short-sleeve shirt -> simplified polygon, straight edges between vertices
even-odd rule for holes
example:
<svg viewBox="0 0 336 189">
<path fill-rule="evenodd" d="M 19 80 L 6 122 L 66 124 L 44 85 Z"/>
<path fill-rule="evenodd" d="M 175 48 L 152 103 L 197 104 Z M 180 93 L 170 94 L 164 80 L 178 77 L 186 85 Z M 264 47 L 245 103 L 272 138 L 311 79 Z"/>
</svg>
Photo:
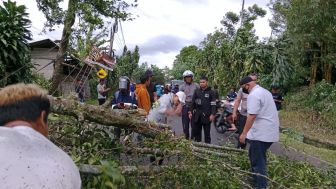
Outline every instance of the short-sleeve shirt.
<svg viewBox="0 0 336 189">
<path fill-rule="evenodd" d="M 0 146 L 0 178 L 3 178 L 1 182 L 1 188 L 43 188 L 58 189 L 62 188 L 77 189 L 81 189 L 81 181 L 79 171 L 71 158 L 67 154 L 41 134 L 29 127 L 25 126 L 17 126 L 12 128 L 4 127 L 0 127 L 0 140 L 1 138 Z"/>
<path fill-rule="evenodd" d="M 247 94 L 242 91 L 242 88 L 240 88 L 238 92 L 237 96 L 241 98 L 241 102 L 240 107 L 241 105 L 240 114 L 246 116 L 247 116 L 247 100 L 248 94 Z"/>
<path fill-rule="evenodd" d="M 106 96 L 103 96 L 99 91 L 105 90 L 104 89 L 104 85 L 99 84 L 98 83 L 97 88 L 98 99 L 106 99 Z"/>
<path fill-rule="evenodd" d="M 247 134 L 247 138 L 251 140 L 256 140 L 266 142 L 275 142 L 279 141 L 279 122 L 278 113 L 271 93 L 267 90 L 263 88 L 258 85 L 256 85 L 250 92 L 247 99 L 247 108 L 248 114 L 253 114 L 257 116 L 251 128 Z"/>
<path fill-rule="evenodd" d="M 283 101 L 284 100 L 281 94 L 282 93 L 272 93 L 273 99 L 276 100 Z M 275 101 L 276 107 L 278 111 L 281 110 L 281 102 L 279 102 Z"/>
</svg>

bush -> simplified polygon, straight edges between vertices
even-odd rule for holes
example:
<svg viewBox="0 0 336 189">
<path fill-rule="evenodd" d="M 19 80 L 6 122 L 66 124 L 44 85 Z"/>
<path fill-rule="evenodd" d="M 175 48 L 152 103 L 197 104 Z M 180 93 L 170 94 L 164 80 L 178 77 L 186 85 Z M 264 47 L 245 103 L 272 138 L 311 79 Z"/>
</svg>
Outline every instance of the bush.
<svg viewBox="0 0 336 189">
<path fill-rule="evenodd" d="M 301 87 L 296 91 L 288 94 L 285 100 L 284 105 L 284 111 L 296 111 L 296 113 L 306 113 L 310 115 L 311 119 L 314 123 L 313 124 L 324 127 L 326 129 L 330 129 L 335 130 L 336 128 L 336 96 L 336 86 L 331 84 L 324 81 L 321 81 L 314 86 L 310 88 L 306 87 Z"/>
</svg>

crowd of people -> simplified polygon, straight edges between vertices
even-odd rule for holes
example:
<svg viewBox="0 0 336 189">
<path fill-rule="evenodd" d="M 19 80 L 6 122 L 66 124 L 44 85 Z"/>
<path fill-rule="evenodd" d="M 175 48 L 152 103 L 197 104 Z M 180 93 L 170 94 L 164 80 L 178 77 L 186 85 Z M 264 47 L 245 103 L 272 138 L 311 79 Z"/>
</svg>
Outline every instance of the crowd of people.
<svg viewBox="0 0 336 189">
<path fill-rule="evenodd" d="M 169 103 L 160 102 L 166 105 L 156 112 L 159 116 L 155 115 L 155 121 L 165 123 L 165 116 L 176 115 L 181 117 L 181 121 L 185 138 L 200 142 L 202 141 L 202 130 L 205 143 L 211 143 L 211 123 L 214 121 L 217 110 L 216 106 L 219 100 L 217 85 L 212 88 L 208 85 L 208 78 L 201 75 L 198 83 L 194 82 L 194 75 L 192 71 L 186 70 L 183 74 L 183 82 L 180 86 L 176 85 L 166 86 L 162 89 L 162 86 L 155 86 L 152 81 L 153 73 L 151 70 L 147 70 L 145 74 L 140 79 L 140 83 L 136 85 L 135 95 L 131 95 L 129 78 L 123 76 L 119 81 L 119 86 L 118 95 L 114 95 L 113 104 L 120 108 L 130 108 L 129 104 L 134 104 L 143 109 L 149 114 L 153 112 L 153 104 L 162 96 L 170 94 L 168 98 Z M 258 85 L 256 74 L 251 74 L 241 79 L 240 83 L 240 89 L 236 93 L 235 88 L 231 88 L 226 98 L 230 102 L 234 102 L 232 112 L 228 119 L 231 126 L 230 131 L 237 132 L 237 148 L 245 149 L 247 144 L 249 144 L 249 156 L 252 172 L 257 173 L 262 175 L 266 175 L 266 152 L 273 142 L 279 141 L 279 123 L 278 112 L 284 99 L 279 91 L 279 86 L 275 85 L 271 85 L 271 92 Z M 266 178 L 256 174 L 254 177 L 257 188 L 266 188 L 267 184 Z M 103 88 L 100 83 L 97 87 L 97 91 L 103 96 L 104 92 L 110 89 Z M 102 100 L 98 99 L 100 105 Z M 154 117 L 152 114 L 148 117 Z"/>
<path fill-rule="evenodd" d="M 0 145 L 1 156 L 0 175 L 8 178 L 2 182 L 5 187 L 14 185 L 19 187 L 24 186 L 31 188 L 38 188 L 42 186 L 53 188 L 80 188 L 81 183 L 78 170 L 70 157 L 46 138 L 48 134 L 47 120 L 50 109 L 50 104 L 46 92 L 35 85 L 27 84 L 17 84 L 1 89 L 0 94 L 0 126 L 0 137 L 2 141 Z M 165 117 L 174 115 L 180 117 L 183 129 L 184 137 L 198 142 L 202 142 L 202 130 L 205 143 L 211 143 L 211 124 L 214 120 L 219 99 L 217 88 L 212 89 L 208 84 L 207 76 L 201 76 L 198 83 L 194 82 L 194 73 L 187 69 L 183 74 L 183 83 L 179 86 L 172 86 L 158 87 L 153 84 L 153 74 L 152 70 L 148 70 L 140 78 L 140 82 L 134 86 L 126 75 L 119 78 L 118 90 L 113 93 L 112 109 L 123 109 L 142 108 L 149 116 L 155 110 L 161 116 L 154 116 L 156 122 L 167 123 Z M 240 88 L 237 93 L 233 87 L 227 96 L 227 101 L 234 101 L 234 104 L 231 117 L 232 121 L 232 131 L 238 132 L 238 148 L 245 148 L 249 143 L 249 157 L 251 165 L 251 171 L 255 173 L 254 180 L 257 188 L 267 188 L 266 171 L 266 153 L 272 143 L 279 141 L 279 123 L 278 112 L 281 108 L 283 98 L 277 85 L 272 85 L 271 92 L 258 85 L 256 73 L 240 79 Z M 106 87 L 106 79 L 100 79 L 97 86 L 98 100 L 99 105 L 103 105 L 106 101 L 108 92 L 112 89 Z M 53 172 L 47 170 L 37 162 L 45 162 L 52 165 Z M 81 103 L 83 100 L 82 91 L 76 87 Z M 116 128 L 115 133 L 120 137 L 121 130 Z M 41 175 L 38 181 L 35 181 L 35 174 Z M 16 179 L 18 175 L 23 175 L 21 180 Z M 43 177 L 53 179 L 46 181 Z M 44 146 L 42 151 L 38 146 Z M 25 161 L 20 160 L 24 155 Z M 156 107 L 157 102 L 162 104 Z M 64 179 L 59 183 L 60 178 Z"/>
</svg>

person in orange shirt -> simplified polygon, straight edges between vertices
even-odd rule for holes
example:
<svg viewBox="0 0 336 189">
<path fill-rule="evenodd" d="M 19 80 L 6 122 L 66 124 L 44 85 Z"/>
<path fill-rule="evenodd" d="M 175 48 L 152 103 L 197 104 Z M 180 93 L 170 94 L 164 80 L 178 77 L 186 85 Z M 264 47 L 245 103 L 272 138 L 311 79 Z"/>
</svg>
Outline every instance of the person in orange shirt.
<svg viewBox="0 0 336 189">
<path fill-rule="evenodd" d="M 150 84 L 150 79 L 147 75 L 143 75 L 140 79 L 141 84 L 137 84 L 135 93 L 137 98 L 138 107 L 145 110 L 147 113 L 148 114 L 151 108 L 151 105 L 149 93 L 148 94 L 147 88 Z"/>
</svg>

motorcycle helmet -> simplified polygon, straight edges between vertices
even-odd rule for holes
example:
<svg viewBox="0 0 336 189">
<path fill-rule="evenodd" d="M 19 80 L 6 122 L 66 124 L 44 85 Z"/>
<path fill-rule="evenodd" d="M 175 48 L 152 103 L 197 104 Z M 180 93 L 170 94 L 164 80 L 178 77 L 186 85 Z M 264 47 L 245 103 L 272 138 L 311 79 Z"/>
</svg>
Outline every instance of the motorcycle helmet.
<svg viewBox="0 0 336 189">
<path fill-rule="evenodd" d="M 185 72 L 184 70 L 183 77 L 183 78 L 188 77 L 193 77 L 193 75 L 194 75 L 192 71 L 188 70 L 186 70 Z"/>
<path fill-rule="evenodd" d="M 130 79 L 126 76 L 121 76 L 119 79 L 119 89 L 128 89 L 130 84 Z"/>
</svg>

